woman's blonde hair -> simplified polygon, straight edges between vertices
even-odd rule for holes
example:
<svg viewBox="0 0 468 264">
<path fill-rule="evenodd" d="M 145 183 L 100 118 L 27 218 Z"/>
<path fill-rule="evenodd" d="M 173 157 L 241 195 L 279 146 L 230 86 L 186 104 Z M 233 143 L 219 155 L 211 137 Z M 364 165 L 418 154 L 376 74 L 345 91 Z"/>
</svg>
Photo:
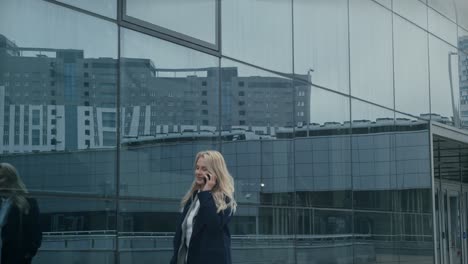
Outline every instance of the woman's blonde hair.
<svg viewBox="0 0 468 264">
<path fill-rule="evenodd" d="M 231 209 L 231 213 L 235 212 L 237 204 L 234 198 L 234 181 L 228 170 L 224 159 L 221 153 L 217 151 L 211 150 L 198 152 L 195 159 L 194 168 L 195 172 L 197 161 L 198 163 L 199 158 L 203 157 L 207 166 L 207 170 L 215 175 L 216 175 L 216 184 L 211 191 L 215 204 L 217 208 L 217 213 L 221 212 L 229 207 Z M 198 191 L 198 190 L 195 178 L 188 192 L 186 193 L 181 202 L 181 206 L 184 207 L 188 201 L 192 199 L 194 193 Z"/>
<path fill-rule="evenodd" d="M 30 206 L 25 196 L 26 196 L 28 192 L 26 188 L 17 171 L 14 166 L 8 163 L 0 163 L 0 193 L 5 194 L 11 199 L 13 204 L 14 204 L 19 208 L 22 213 L 27 214 L 29 213 Z"/>
</svg>

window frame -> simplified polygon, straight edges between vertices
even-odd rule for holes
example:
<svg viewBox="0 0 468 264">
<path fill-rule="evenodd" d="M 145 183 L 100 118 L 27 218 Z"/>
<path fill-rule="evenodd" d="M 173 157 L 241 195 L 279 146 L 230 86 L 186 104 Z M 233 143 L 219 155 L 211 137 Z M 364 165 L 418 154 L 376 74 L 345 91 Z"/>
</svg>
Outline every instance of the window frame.
<svg viewBox="0 0 468 264">
<path fill-rule="evenodd" d="M 221 37 L 220 22 L 221 0 L 215 0 L 215 17 L 214 21 L 215 25 L 215 43 L 211 43 L 164 27 L 145 21 L 129 15 L 127 15 L 127 0 L 121 0 L 120 16 L 123 26 L 139 31 L 143 31 L 131 27 L 136 26 L 141 28 L 150 30 L 152 33 L 156 33 L 156 36 L 165 40 L 173 42 L 185 46 L 191 46 L 195 44 L 194 48 L 198 47 L 219 53 L 221 49 Z"/>
</svg>

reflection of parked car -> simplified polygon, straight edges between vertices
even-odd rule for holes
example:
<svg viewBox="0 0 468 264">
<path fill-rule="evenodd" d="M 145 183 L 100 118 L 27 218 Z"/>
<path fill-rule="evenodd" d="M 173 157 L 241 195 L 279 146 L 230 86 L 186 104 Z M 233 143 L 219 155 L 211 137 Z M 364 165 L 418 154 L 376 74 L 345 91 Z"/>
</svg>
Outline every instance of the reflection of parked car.
<svg viewBox="0 0 468 264">
<path fill-rule="evenodd" d="M 243 130 L 241 131 L 222 131 L 221 133 L 221 137 L 223 141 L 231 141 L 246 140 L 245 132 Z"/>
</svg>

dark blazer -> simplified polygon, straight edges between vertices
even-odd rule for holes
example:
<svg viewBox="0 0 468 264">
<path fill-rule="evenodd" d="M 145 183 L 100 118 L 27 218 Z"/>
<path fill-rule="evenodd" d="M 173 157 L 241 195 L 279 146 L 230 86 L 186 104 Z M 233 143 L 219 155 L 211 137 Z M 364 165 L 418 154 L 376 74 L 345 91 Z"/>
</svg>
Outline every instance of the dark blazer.
<svg viewBox="0 0 468 264">
<path fill-rule="evenodd" d="M 219 213 L 216 213 L 217 209 L 210 191 L 204 191 L 197 194 L 200 202 L 200 207 L 194 223 L 187 259 L 187 264 L 231 264 L 231 236 L 229 231 L 228 224 L 231 218 L 231 209 L 229 208 Z M 182 234 L 181 225 L 184 220 L 191 203 L 189 201 L 185 206 L 177 223 L 176 232 L 173 243 L 174 245 L 174 252 L 170 264 L 177 264 L 178 251 L 182 238 Z"/>
<path fill-rule="evenodd" d="M 27 264 L 31 263 L 32 258 L 37 252 L 42 240 L 42 234 L 39 223 L 39 210 L 36 199 L 31 198 L 26 198 L 30 206 L 29 214 L 26 215 L 20 212 L 19 208 L 16 205 L 12 204 L 6 220 L 6 222 L 1 231 L 2 247 L 1 264 Z"/>
</svg>

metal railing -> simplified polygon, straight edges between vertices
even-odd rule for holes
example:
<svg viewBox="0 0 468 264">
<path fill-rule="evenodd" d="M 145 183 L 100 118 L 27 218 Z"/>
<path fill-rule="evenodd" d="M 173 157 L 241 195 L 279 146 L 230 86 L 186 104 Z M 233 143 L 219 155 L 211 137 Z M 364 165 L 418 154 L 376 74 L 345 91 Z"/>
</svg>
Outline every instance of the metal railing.
<svg viewBox="0 0 468 264">
<path fill-rule="evenodd" d="M 115 250 L 116 239 L 119 239 L 119 250 L 163 250 L 172 249 L 173 232 L 117 232 L 114 230 L 95 230 L 93 231 L 79 231 L 45 232 L 43 236 L 42 250 Z M 341 234 L 319 235 L 267 235 L 247 234 L 245 235 L 232 235 L 231 242 L 233 248 L 243 248 L 302 247 L 334 247 L 347 246 L 353 243 L 376 244 L 384 244 L 387 242 L 396 242 L 395 237 L 403 237 L 409 235 L 382 235 L 360 234 Z M 419 241 L 424 242 L 432 241 L 432 236 L 425 236 Z M 413 243 L 413 241 L 401 241 L 404 242 Z M 418 241 L 414 241 L 417 246 Z"/>
</svg>

